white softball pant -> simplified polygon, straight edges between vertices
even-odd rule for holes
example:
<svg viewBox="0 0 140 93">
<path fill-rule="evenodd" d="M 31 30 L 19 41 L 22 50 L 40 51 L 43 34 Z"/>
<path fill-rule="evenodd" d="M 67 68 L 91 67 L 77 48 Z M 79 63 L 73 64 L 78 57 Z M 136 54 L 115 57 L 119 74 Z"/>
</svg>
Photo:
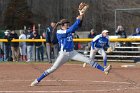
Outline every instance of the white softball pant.
<svg viewBox="0 0 140 93">
<path fill-rule="evenodd" d="M 70 59 L 79 61 L 87 63 L 93 66 L 95 66 L 93 64 L 97 65 L 95 64 L 97 63 L 92 62 L 92 60 L 90 58 L 86 57 L 83 55 L 74 50 L 70 52 L 62 51 L 59 52 L 59 55 L 52 67 L 46 70 L 45 73 L 49 73 L 49 74 L 53 72 L 57 69 L 62 65 L 68 61 Z"/>
<path fill-rule="evenodd" d="M 104 66 L 107 66 L 107 56 L 103 48 L 97 48 L 93 49 L 91 46 L 90 55 L 90 59 L 94 60 L 95 58 L 95 56 L 97 52 L 103 56 Z"/>
</svg>

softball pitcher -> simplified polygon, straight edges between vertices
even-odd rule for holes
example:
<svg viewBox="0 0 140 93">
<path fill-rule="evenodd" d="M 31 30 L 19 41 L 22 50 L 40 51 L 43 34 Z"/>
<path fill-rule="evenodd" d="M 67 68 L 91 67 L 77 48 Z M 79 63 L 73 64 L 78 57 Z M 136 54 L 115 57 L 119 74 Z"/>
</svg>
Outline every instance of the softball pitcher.
<svg viewBox="0 0 140 93">
<path fill-rule="evenodd" d="M 96 68 L 100 70 L 106 74 L 108 73 L 111 67 L 111 65 L 110 65 L 106 68 L 105 69 L 97 63 L 92 61 L 91 59 L 86 57 L 83 55 L 78 53 L 77 51 L 73 50 L 74 46 L 72 35 L 72 33 L 76 31 L 79 27 L 79 26 L 81 23 L 84 13 L 81 13 L 76 19 L 75 23 L 73 25 L 69 27 L 69 24 L 68 20 L 64 19 L 60 21 L 61 25 L 60 24 L 61 29 L 59 30 L 57 30 L 57 38 L 59 43 L 60 49 L 59 55 L 54 63 L 52 67 L 51 67 L 45 71 L 44 72 L 41 76 L 33 81 L 30 86 L 34 86 L 38 84 L 41 80 L 56 70 L 70 59 L 71 59 L 84 62 L 89 64 L 94 68 Z"/>
</svg>

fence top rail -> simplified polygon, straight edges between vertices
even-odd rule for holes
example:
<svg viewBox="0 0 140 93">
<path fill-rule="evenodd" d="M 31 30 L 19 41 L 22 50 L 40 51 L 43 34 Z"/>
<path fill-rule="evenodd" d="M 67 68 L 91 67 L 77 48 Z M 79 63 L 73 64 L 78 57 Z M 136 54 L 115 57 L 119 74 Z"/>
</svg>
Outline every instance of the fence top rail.
<svg viewBox="0 0 140 93">
<path fill-rule="evenodd" d="M 109 38 L 110 40 L 110 42 L 140 42 L 140 38 Z M 43 39 L 15 39 L 11 40 L 11 42 L 44 42 L 47 40 Z M 73 39 L 74 42 L 89 42 L 93 40 L 89 38 L 80 38 L 78 39 Z M 6 39 L 0 39 L 0 42 L 8 42 L 8 40 Z"/>
</svg>

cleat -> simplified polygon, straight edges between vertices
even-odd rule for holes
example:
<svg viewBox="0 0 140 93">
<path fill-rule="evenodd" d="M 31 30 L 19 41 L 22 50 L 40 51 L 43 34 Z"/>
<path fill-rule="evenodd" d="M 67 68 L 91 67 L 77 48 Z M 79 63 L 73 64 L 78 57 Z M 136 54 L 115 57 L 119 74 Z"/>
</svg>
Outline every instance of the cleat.
<svg viewBox="0 0 140 93">
<path fill-rule="evenodd" d="M 112 67 L 113 66 L 109 65 L 104 69 L 104 73 L 107 75 L 111 69 Z"/>
<path fill-rule="evenodd" d="M 31 84 L 30 86 L 35 86 L 39 83 L 36 78 Z"/>
<path fill-rule="evenodd" d="M 105 72 L 105 73 L 107 76 L 109 72 Z"/>
</svg>

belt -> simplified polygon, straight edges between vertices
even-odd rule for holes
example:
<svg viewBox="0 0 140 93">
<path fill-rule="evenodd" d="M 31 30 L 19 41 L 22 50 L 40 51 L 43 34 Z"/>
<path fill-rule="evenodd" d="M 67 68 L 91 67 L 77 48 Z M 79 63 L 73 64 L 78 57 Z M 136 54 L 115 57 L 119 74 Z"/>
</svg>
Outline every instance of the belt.
<svg viewBox="0 0 140 93">
<path fill-rule="evenodd" d="M 66 52 L 70 52 L 74 50 L 68 50 L 65 49 L 62 51 Z"/>
</svg>

